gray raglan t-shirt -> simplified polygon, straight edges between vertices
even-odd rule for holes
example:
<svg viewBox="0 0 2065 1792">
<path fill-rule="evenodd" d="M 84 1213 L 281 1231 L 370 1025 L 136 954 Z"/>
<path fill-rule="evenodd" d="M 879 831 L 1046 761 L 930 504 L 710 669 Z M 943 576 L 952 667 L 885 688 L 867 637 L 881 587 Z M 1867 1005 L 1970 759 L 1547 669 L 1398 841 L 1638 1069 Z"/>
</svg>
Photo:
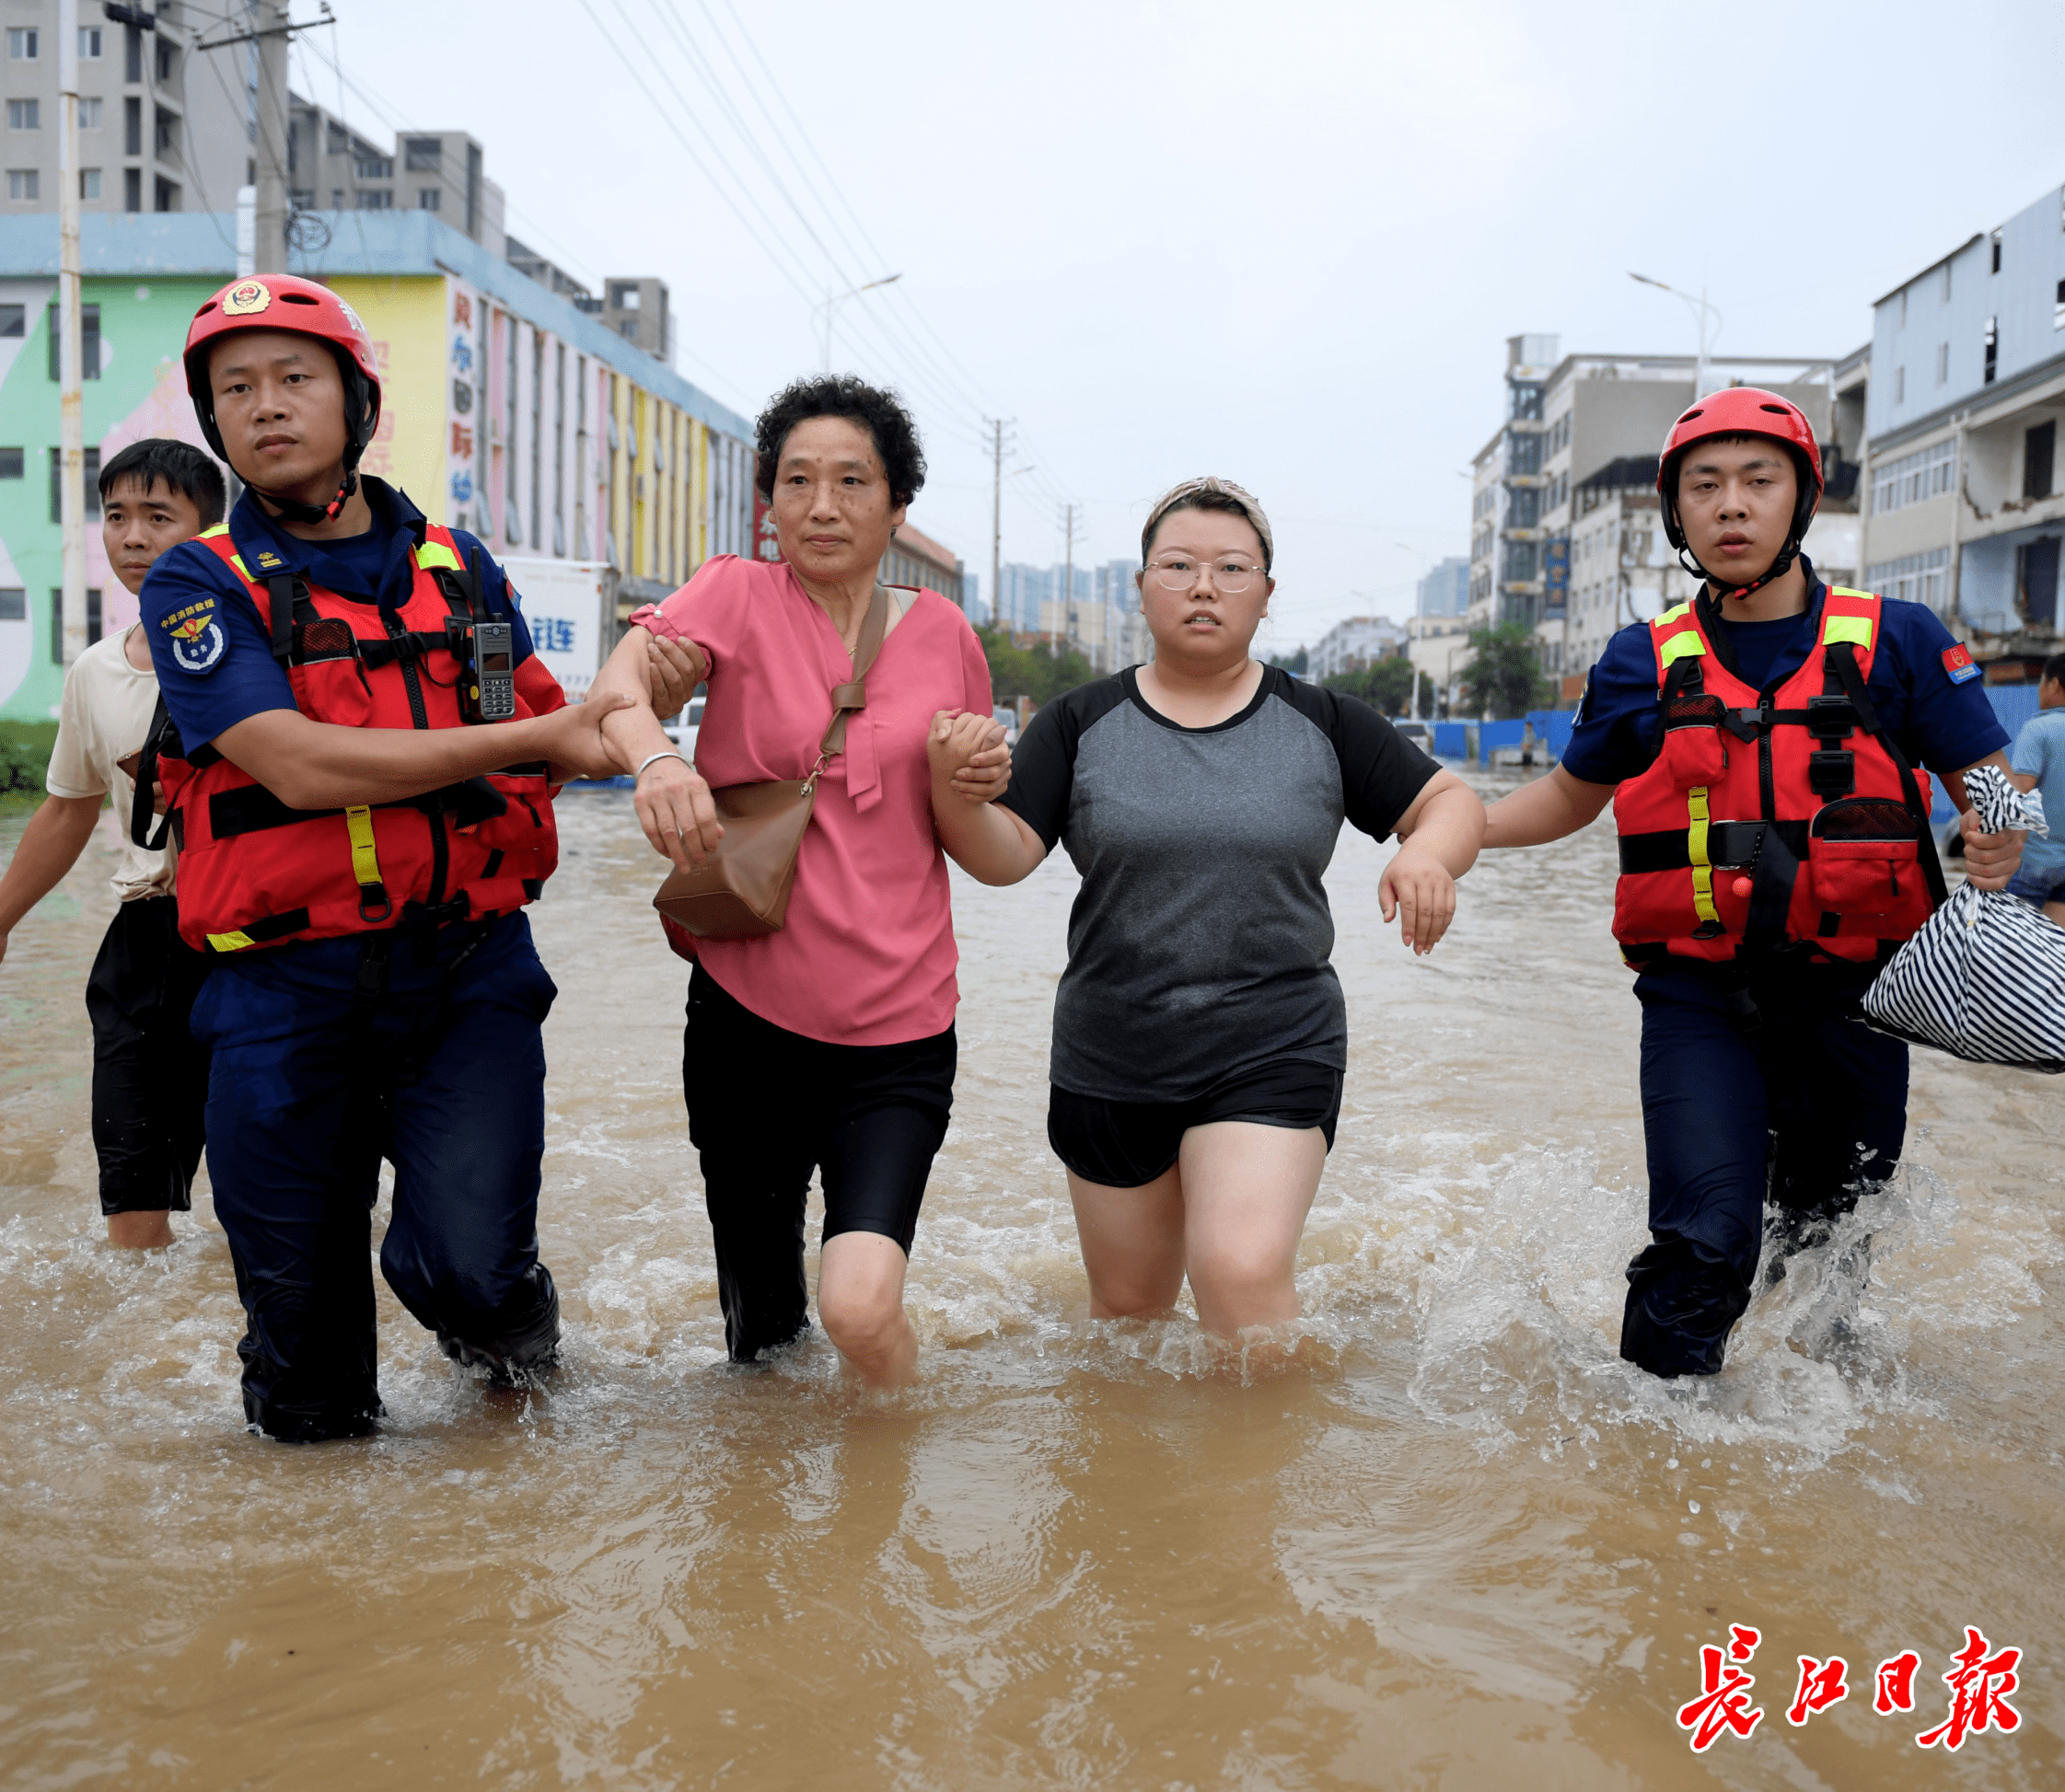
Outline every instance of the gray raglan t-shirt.
<svg viewBox="0 0 2065 1792">
<path fill-rule="evenodd" d="M 1062 843 L 1084 879 L 1070 917 L 1068 962 L 1056 996 L 1050 1080 L 1071 1093 L 1128 1102 L 1181 1102 L 1256 1064 L 1291 1058 L 1346 1069 L 1345 1001 L 1329 957 L 1335 932 L 1322 882 L 1343 820 L 1381 840 L 1439 769 L 1369 706 L 1267 666 L 1255 699 L 1237 715 L 1211 728 L 1185 728 L 1158 714 L 1141 698 L 1133 669 L 1070 691 L 1038 712 L 1014 753 L 1013 782 L 1003 801 L 1050 845 Z"/>
</svg>

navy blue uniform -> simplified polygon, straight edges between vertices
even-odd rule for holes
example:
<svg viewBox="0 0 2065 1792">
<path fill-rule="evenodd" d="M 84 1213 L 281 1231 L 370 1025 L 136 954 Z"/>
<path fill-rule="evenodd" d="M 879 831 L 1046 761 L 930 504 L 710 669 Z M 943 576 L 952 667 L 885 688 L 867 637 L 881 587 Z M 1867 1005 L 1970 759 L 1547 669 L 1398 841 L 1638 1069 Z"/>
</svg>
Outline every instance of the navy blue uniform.
<svg viewBox="0 0 2065 1792">
<path fill-rule="evenodd" d="M 451 1357 L 516 1373 L 550 1365 L 559 1338 L 557 1292 L 537 1250 L 536 1214 L 543 1139 L 543 1021 L 556 994 L 519 911 L 476 925 L 406 923 L 396 932 L 302 942 L 219 957 L 191 1016 L 193 1037 L 214 1049 L 207 1105 L 208 1161 L 217 1215 L 229 1240 L 249 1327 L 240 1346 L 246 1416 L 273 1436 L 295 1441 L 364 1434 L 379 1415 L 368 1237 L 381 1158 L 395 1165 L 394 1209 L 379 1257 L 384 1278 Z M 254 714 L 295 707 L 291 686 L 245 587 L 206 547 L 183 543 L 153 566 L 139 600 L 168 708 L 190 752 Z M 411 588 L 410 546 L 423 519 L 403 493 L 365 480 L 375 526 L 360 537 L 312 544 L 274 526 L 248 492 L 230 514 L 230 537 L 253 575 L 295 574 L 358 603 L 400 605 Z M 474 538 L 455 532 L 491 612 L 512 622 L 519 661 L 532 645 L 504 574 Z M 183 642 L 159 625 L 206 595 L 215 600 L 212 630 Z"/>
<path fill-rule="evenodd" d="M 1908 1077 L 1908 1046 L 1855 1018 L 1874 967 L 1808 964 L 1804 949 L 1781 949 L 1755 964 L 1712 966 L 1685 959 L 1643 969 L 1634 986 L 1642 1008 L 1641 1071 L 1653 1243 L 1630 1265 L 1620 1354 L 1656 1374 L 1712 1373 L 1722 1367 L 1727 1332 L 1750 1302 L 1769 1198 L 1781 1250 L 1814 1242 L 1871 1186 L 1894 1173 L 1903 1144 Z M 1978 684 L 1955 661 L 1955 642 L 1934 613 L 1919 604 L 1885 602 L 1868 688 L 1879 718 L 1907 758 L 1939 773 L 1961 769 L 2003 748 L 2008 741 Z M 1575 779 L 1617 784 L 1649 769 L 1659 748 L 1660 723 L 1654 647 L 1647 624 L 1618 630 L 1594 667 L 1562 766 Z M 1722 622 L 1740 677 L 1769 694 L 1799 670 L 1816 643 L 1825 589 L 1809 570 L 1810 603 L 1805 614 L 1771 622 Z"/>
</svg>

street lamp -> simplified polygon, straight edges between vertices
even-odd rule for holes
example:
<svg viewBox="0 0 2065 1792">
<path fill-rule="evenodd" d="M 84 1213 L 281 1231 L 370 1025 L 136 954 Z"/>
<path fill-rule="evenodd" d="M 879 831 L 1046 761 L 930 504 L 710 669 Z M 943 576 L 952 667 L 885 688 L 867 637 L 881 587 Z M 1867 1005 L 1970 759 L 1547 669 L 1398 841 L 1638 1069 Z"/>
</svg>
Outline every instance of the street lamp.
<svg viewBox="0 0 2065 1792">
<path fill-rule="evenodd" d="M 1660 289 L 1678 297 L 1692 309 L 1699 330 L 1699 348 L 1695 373 L 1693 400 L 1695 404 L 1704 395 L 1710 341 L 1706 316 L 1711 313 L 1715 321 L 1711 338 L 1717 341 L 1721 330 L 1722 312 L 1706 299 L 1704 289 L 1697 298 L 1661 281 L 1630 271 L 1630 277 L 1637 282 Z"/>
<path fill-rule="evenodd" d="M 824 313 L 823 332 L 823 371 L 830 374 L 834 311 L 837 304 L 864 293 L 899 281 L 902 276 L 898 272 L 856 286 L 844 293 L 834 295 L 829 294 L 822 303 L 813 309 Z"/>
</svg>

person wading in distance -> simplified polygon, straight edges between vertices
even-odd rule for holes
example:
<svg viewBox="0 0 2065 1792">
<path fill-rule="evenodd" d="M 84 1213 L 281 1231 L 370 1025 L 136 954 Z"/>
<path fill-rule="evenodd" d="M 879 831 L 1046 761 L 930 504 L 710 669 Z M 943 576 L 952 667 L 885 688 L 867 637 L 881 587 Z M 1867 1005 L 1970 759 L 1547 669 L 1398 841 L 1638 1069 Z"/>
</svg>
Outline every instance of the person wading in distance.
<svg viewBox="0 0 2065 1792">
<path fill-rule="evenodd" d="M 1642 1006 L 1641 1068 L 1653 1243 L 1630 1264 L 1619 1354 L 1659 1377 L 1718 1372 L 1731 1327 L 1750 1304 L 1770 1197 L 1770 1278 L 1781 1278 L 1786 1256 L 1827 1238 L 1836 1220 L 1897 1168 L 1906 1122 L 1908 1046 L 1864 1025 L 1857 1003 L 1879 969 L 1930 915 L 1943 885 L 1930 832 L 1926 764 L 1964 813 L 1966 877 L 1980 889 L 2003 888 L 2016 868 L 2023 835 L 1980 833 L 1961 778 L 1978 763 L 2003 764 L 2005 741 L 1968 655 L 1929 608 L 1824 584 L 1801 549 L 1823 485 L 1819 450 L 1804 414 L 1777 393 L 1740 387 L 1704 397 L 1674 424 L 1661 455 L 1658 485 L 1667 538 L 1703 585 L 1694 600 L 1616 633 L 1593 669 L 1560 765 L 1490 806 L 1486 847 L 1526 847 L 1565 838 L 1614 804 L 1621 861 L 1613 927 Z M 1849 1266 L 1854 1292 L 1862 1289 L 1862 1250 Z"/>
<path fill-rule="evenodd" d="M 1378 840 L 1396 833 L 1402 843 L 1378 880 L 1383 911 L 1416 954 L 1433 950 L 1455 914 L 1455 882 L 1476 858 L 1484 810 L 1468 786 L 1406 743 L 1376 711 L 1254 660 L 1250 648 L 1272 592 L 1273 535 L 1259 503 L 1233 482 L 1209 477 L 1179 484 L 1154 504 L 1142 536 L 1141 608 L 1155 644 L 1153 661 L 1062 695 L 1036 714 L 1015 750 L 1012 786 L 998 806 L 938 807 L 946 849 L 979 880 L 1001 885 L 1024 880 L 1060 842 L 1082 873 L 1054 1013 L 1049 1138 L 1067 1171 L 1095 1318 L 1166 1315 L 1188 1277 L 1201 1328 L 1223 1340 L 1297 1317 L 1296 1249 L 1338 1124 L 1346 1059 L 1346 1003 L 1329 958 L 1335 931 L 1322 881 L 1344 819 Z M 934 724 L 935 785 L 943 785 L 974 734 L 971 718 Z"/>
</svg>

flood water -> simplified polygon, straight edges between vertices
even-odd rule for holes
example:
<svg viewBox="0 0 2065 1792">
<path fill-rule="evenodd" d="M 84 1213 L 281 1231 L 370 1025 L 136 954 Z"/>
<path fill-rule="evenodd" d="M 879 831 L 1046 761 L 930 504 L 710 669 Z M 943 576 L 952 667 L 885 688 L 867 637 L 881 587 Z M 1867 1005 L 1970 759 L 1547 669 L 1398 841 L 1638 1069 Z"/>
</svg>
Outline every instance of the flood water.
<svg viewBox="0 0 2065 1792">
<path fill-rule="evenodd" d="M 535 1395 L 482 1390 L 381 1291 L 383 1428 L 377 1440 L 294 1449 L 246 1435 L 236 1389 L 240 1309 L 203 1184 L 169 1254 L 121 1254 L 99 1240 L 82 985 L 108 912 L 111 822 L 64 888 L 16 932 L 0 981 L 0 1786 L 229 1786 L 1015 1787 L 2054 1787 L 2065 1783 L 2064 1091 L 2056 1081 L 1918 1054 L 1907 1168 L 1870 1209 L 1871 1281 L 1847 1319 L 1837 1239 L 1757 1301 L 1712 1382 L 1660 1384 L 1617 1359 L 1623 1265 L 1645 1239 L 1634 1004 L 1609 940 L 1610 820 L 1552 850 L 1491 859 L 1468 877 L 1452 937 L 1417 962 L 1377 922 L 1375 877 L 1388 850 L 1347 833 L 1330 875 L 1352 1037 L 1345 1113 L 1300 1261 L 1305 1319 L 1291 1366 L 1249 1374 L 1204 1347 L 1193 1323 L 1091 1323 L 1063 1179 L 1043 1139 L 1047 1025 L 1074 875 L 1061 856 L 1014 891 L 955 884 L 964 993 L 957 1118 L 927 1198 L 909 1288 L 923 1380 L 893 1399 L 853 1392 L 821 1340 L 757 1371 L 725 1368 L 709 1243 L 678 1085 L 685 968 L 667 954 L 647 902 L 659 875 L 618 793 L 563 800 L 565 859 L 533 921 L 557 982 L 541 1232 L 565 1302 L 565 1368 Z M 2019 1729 L 1922 1752 L 1966 1624 L 2023 1651 Z M 1757 1731 L 1694 1756 L 1673 1714 L 1700 1691 L 1699 1647 L 1754 1624 Z M 1850 1696 L 1796 1728 L 1786 1722 L 1801 1655 L 1848 1660 Z M 1874 1667 L 1906 1648 L 1920 1654 L 1913 1714 L 1874 1713 Z"/>
</svg>

